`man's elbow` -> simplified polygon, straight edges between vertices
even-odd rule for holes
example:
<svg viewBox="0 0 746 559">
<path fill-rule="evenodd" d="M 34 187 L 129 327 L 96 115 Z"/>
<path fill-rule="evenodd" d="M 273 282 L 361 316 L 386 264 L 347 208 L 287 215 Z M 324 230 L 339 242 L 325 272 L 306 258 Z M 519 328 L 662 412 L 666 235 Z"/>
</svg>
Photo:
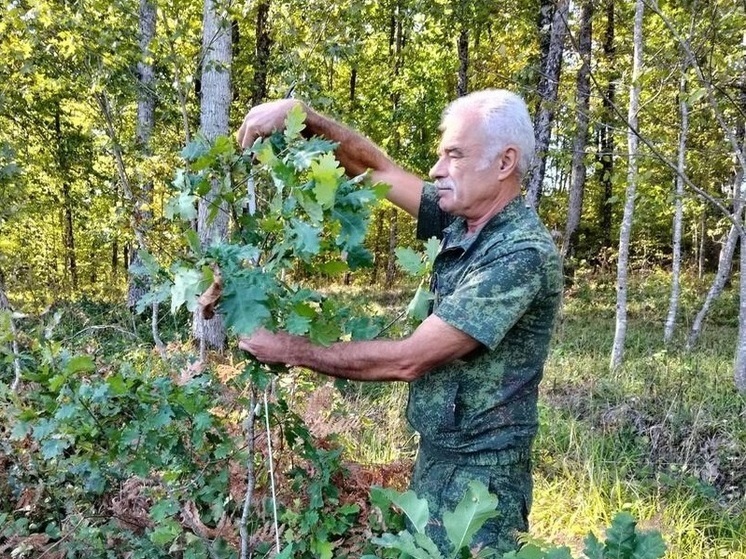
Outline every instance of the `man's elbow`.
<svg viewBox="0 0 746 559">
<path fill-rule="evenodd" d="M 425 364 L 419 361 L 410 360 L 406 360 L 406 362 L 402 363 L 397 372 L 397 380 L 409 383 L 418 379 L 424 375 L 429 369 Z"/>
</svg>

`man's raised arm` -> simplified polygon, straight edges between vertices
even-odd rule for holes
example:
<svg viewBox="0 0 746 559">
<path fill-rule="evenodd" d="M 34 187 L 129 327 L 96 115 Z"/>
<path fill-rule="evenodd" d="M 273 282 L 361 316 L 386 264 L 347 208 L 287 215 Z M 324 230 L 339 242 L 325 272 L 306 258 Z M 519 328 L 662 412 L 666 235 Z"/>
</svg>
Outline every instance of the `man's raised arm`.
<svg viewBox="0 0 746 559">
<path fill-rule="evenodd" d="M 306 113 L 306 130 L 312 134 L 322 136 L 339 144 L 335 154 L 349 176 L 358 175 L 370 170 L 373 182 L 382 182 L 392 186 L 386 197 L 393 203 L 417 218 L 423 183 L 422 179 L 406 171 L 385 155 L 382 150 L 371 141 L 360 134 L 341 124 L 314 111 L 300 101 L 292 99 L 284 99 L 256 106 L 247 114 L 237 134 L 237 138 L 242 148 L 250 147 L 258 137 L 267 136 L 283 128 L 286 117 L 291 108 L 300 103 Z"/>
</svg>

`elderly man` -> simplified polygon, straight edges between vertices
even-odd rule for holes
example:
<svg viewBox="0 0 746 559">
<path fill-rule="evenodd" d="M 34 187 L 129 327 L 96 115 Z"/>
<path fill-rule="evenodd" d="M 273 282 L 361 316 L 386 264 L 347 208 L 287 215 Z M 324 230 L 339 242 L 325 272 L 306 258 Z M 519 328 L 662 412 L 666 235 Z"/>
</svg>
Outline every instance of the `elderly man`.
<svg viewBox="0 0 746 559">
<path fill-rule="evenodd" d="M 369 170 L 373 181 L 391 184 L 388 199 L 418 219 L 417 235 L 424 240 L 434 235 L 443 240 L 433 273 L 434 311 L 407 339 L 336 343 L 328 347 L 316 346 L 305 338 L 262 330 L 240 340 L 239 346 L 264 362 L 301 366 L 336 377 L 362 381 L 403 381 L 409 383 L 408 420 L 421 439 L 410 487 L 428 501 L 432 520 L 427 531 L 444 552 L 448 546 L 441 520 L 443 512 L 456 508 L 470 480 L 481 480 L 499 499 L 499 515 L 485 524 L 472 543 L 505 552 L 516 548 L 516 532 L 527 531 L 532 490 L 530 450 L 537 428 L 537 395 L 562 286 L 560 261 L 552 239 L 534 211 L 526 207 L 521 196 L 521 180 L 533 156 L 535 134 L 523 99 L 505 90 L 485 90 L 457 99 L 443 113 L 438 159 L 430 172 L 431 184 L 400 168 L 370 141 L 355 132 L 307 108 L 307 131 L 340 143 L 335 155 L 351 176 Z M 243 147 L 282 127 L 286 114 L 299 101 L 283 100 L 256 107 L 248 113 L 237 135 Z"/>
</svg>

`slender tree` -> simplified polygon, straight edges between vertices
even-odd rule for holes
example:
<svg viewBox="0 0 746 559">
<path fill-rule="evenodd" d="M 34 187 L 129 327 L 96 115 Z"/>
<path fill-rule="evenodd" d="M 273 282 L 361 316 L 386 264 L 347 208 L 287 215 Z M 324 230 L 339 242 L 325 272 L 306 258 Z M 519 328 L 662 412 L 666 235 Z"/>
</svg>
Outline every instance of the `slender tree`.
<svg viewBox="0 0 746 559">
<path fill-rule="evenodd" d="M 562 256 L 565 260 L 573 247 L 582 213 L 586 176 L 586 148 L 588 137 L 588 132 L 590 101 L 590 72 L 592 37 L 593 0 L 587 0 L 582 4 L 580 30 L 578 38 L 578 53 L 581 59 L 582 63 L 577 75 L 576 88 L 576 128 L 573 142 L 572 165 L 572 171 L 567 220 L 561 251 Z"/>
<path fill-rule="evenodd" d="M 551 32 L 547 55 L 543 59 L 538 89 L 538 94 L 540 101 L 539 109 L 535 117 L 534 122 L 538 159 L 529 178 L 526 197 L 529 204 L 534 207 L 538 207 L 541 195 L 546 168 L 546 162 L 557 100 L 561 70 L 562 57 L 568 29 L 567 24 L 569 13 L 569 0 L 558 0 L 552 20 Z"/>
<path fill-rule="evenodd" d="M 629 248 L 631 236 L 638 176 L 638 115 L 640 104 L 640 89 L 639 80 L 642 72 L 643 62 L 643 26 L 644 0 L 637 0 L 635 10 L 633 39 L 633 64 L 631 80 L 628 119 L 629 126 L 628 133 L 628 162 L 627 185 L 623 218 L 620 230 L 617 271 L 617 278 L 616 327 L 610 362 L 610 366 L 612 370 L 622 365 L 627 326 L 627 301 Z"/>
<path fill-rule="evenodd" d="M 672 262 L 672 282 L 668 313 L 664 328 L 664 342 L 668 345 L 671 341 L 674 333 L 679 304 L 682 255 L 681 243 L 682 237 L 684 183 L 683 177 L 686 171 L 686 160 L 687 138 L 689 127 L 689 115 L 687 97 L 687 83 L 686 78 L 687 64 L 684 62 L 680 82 L 679 97 L 680 127 L 677 166 L 677 174 L 675 180 L 675 195 L 674 202 L 675 206 L 673 223 Z"/>
<path fill-rule="evenodd" d="M 597 128 L 597 169 L 596 174 L 601 186 L 601 196 L 598 207 L 600 233 L 602 247 L 608 248 L 612 247 L 612 206 L 611 201 L 614 194 L 613 187 L 614 157 L 615 144 L 614 131 L 617 73 L 614 69 L 616 64 L 615 27 L 615 5 L 614 0 L 606 0 L 606 24 L 602 47 L 603 59 L 607 69 L 608 75 L 603 93 L 601 114 Z"/>
<path fill-rule="evenodd" d="M 229 107 L 232 99 L 231 84 L 232 38 L 230 22 L 226 18 L 227 7 L 219 0 L 204 0 L 203 28 L 200 121 L 201 130 L 206 139 L 211 141 L 222 135 L 229 135 Z M 221 185 L 214 180 L 210 192 L 199 202 L 197 228 L 201 244 L 206 247 L 215 242 L 225 240 L 228 233 L 229 214 L 227 208 L 221 206 L 215 207 L 215 200 Z M 193 334 L 199 340 L 203 358 L 205 346 L 223 349 L 226 337 L 224 324 L 219 314 L 209 321 L 203 319 L 200 312 L 194 312 Z"/>
<path fill-rule="evenodd" d="M 268 71 L 271 51 L 272 41 L 269 24 L 270 0 L 260 0 L 257 4 L 257 8 L 255 32 L 256 39 L 255 52 L 253 64 L 254 73 L 253 78 L 251 101 L 252 106 L 259 104 L 267 98 L 268 76 Z"/>
</svg>

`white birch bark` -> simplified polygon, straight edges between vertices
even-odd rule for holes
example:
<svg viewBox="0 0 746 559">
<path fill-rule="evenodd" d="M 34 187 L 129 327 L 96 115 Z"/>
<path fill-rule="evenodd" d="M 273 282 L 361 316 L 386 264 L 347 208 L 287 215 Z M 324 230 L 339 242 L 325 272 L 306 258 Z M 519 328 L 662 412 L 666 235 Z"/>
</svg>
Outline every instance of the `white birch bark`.
<svg viewBox="0 0 746 559">
<path fill-rule="evenodd" d="M 526 192 L 526 202 L 533 207 L 537 207 L 540 199 L 546 168 L 546 160 L 551 137 L 551 131 L 557 98 L 564 45 L 567 34 L 567 23 L 569 12 L 569 0 L 558 0 L 552 22 L 549 50 L 544 64 L 541 69 L 542 73 L 538 88 L 539 96 L 541 100 L 539 109 L 534 121 L 536 144 L 537 160 L 530 177 Z"/>
<path fill-rule="evenodd" d="M 719 257 L 717 272 L 703 303 L 692 324 L 686 345 L 686 350 L 691 351 L 697 343 L 703 327 L 705 318 L 709 312 L 713 302 L 719 297 L 732 273 L 732 261 L 736 246 L 739 239 L 739 230 L 732 224 L 728 233 L 726 240 L 721 249 Z M 734 215 L 737 217 L 742 215 L 742 208 L 739 208 Z M 742 180 L 744 175 L 739 171 L 738 176 Z"/>
<path fill-rule="evenodd" d="M 638 168 L 638 138 L 637 134 L 638 126 L 638 114 L 640 102 L 640 91 L 639 80 L 641 75 L 643 63 L 643 37 L 642 33 L 644 6 L 643 0 L 637 0 L 635 9 L 632 81 L 630 88 L 630 94 L 628 118 L 629 127 L 628 132 L 628 168 L 627 185 L 623 218 L 620 230 L 617 271 L 616 327 L 610 362 L 610 368 L 614 370 L 622 365 L 627 326 L 627 303 L 629 246 L 633 221 L 636 192 Z"/>
<path fill-rule="evenodd" d="M 581 25 L 578 41 L 578 48 L 582 61 L 582 66 L 578 72 L 576 86 L 576 105 L 577 109 L 575 137 L 573 143 L 572 170 L 567 219 L 561 251 L 562 259 L 566 259 L 574 244 L 577 230 L 581 219 L 586 177 L 586 170 L 585 153 L 588 136 L 590 90 L 590 74 L 593 2 L 586 0 L 583 5 L 581 16 Z"/>
<path fill-rule="evenodd" d="M 686 149 L 689 124 L 689 116 L 687 100 L 686 70 L 687 64 L 683 65 L 680 85 L 679 102 L 681 125 L 679 140 L 677 167 L 678 171 L 675 182 L 675 207 L 673 223 L 672 262 L 672 281 L 668 312 L 664 327 L 664 343 L 669 344 L 673 337 L 680 299 L 681 259 L 684 183 L 683 178 L 686 168 Z"/>
<path fill-rule="evenodd" d="M 227 5 L 219 0 L 205 0 L 203 19 L 203 45 L 202 60 L 200 122 L 202 133 L 210 141 L 221 135 L 229 135 L 229 108 L 231 100 L 231 73 L 232 53 L 231 26 L 228 18 Z M 219 191 L 220 184 L 215 180 L 209 193 L 198 204 L 198 232 L 201 244 L 207 246 L 226 239 L 228 231 L 228 209 L 220 206 L 213 219 L 209 219 L 210 209 Z M 223 348 L 225 343 L 225 327 L 221 316 L 217 314 L 209 321 L 204 319 L 199 312 L 194 312 L 193 336 L 200 341 L 201 347 Z"/>
<path fill-rule="evenodd" d="M 746 394 L 746 280 L 746 257 L 744 257 L 742 248 L 739 270 L 741 279 L 739 290 L 740 299 L 739 310 L 739 327 L 735 358 L 734 363 L 734 379 L 737 390 L 742 394 Z M 746 233 L 742 227 L 739 235 L 740 239 L 741 247 L 746 247 Z"/>
</svg>

